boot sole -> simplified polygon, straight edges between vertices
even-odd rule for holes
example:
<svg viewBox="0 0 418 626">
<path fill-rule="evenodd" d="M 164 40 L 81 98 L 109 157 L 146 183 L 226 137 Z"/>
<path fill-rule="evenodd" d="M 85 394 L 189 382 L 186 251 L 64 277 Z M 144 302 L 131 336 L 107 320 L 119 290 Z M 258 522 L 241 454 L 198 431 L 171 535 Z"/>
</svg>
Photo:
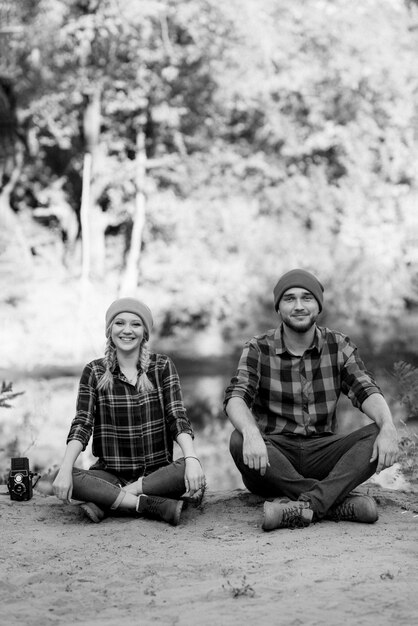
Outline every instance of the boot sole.
<svg viewBox="0 0 418 626">
<path fill-rule="evenodd" d="M 174 515 L 172 519 L 169 523 L 174 526 L 178 525 L 180 521 L 180 517 L 184 503 L 182 500 L 178 501 Z"/>
<path fill-rule="evenodd" d="M 104 514 L 102 510 L 96 505 L 92 505 L 91 503 L 85 503 L 80 505 L 80 507 L 84 512 L 87 517 L 94 523 L 100 523 L 104 518 Z"/>
</svg>

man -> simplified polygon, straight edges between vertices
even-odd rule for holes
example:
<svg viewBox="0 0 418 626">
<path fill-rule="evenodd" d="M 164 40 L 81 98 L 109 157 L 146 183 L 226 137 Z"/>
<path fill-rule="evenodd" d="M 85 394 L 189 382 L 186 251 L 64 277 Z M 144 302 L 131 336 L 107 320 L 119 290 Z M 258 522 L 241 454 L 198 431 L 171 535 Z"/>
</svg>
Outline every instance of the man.
<svg viewBox="0 0 418 626">
<path fill-rule="evenodd" d="M 322 518 L 372 523 L 378 518 L 375 500 L 369 496 L 349 494 L 354 488 L 396 461 L 398 449 L 397 436 L 389 408 L 379 388 L 359 357 L 356 346 L 345 335 L 315 324 L 323 306 L 323 286 L 314 275 L 304 270 L 296 269 L 282 275 L 274 289 L 274 305 L 282 321 L 278 328 L 252 338 L 245 346 L 240 359 L 237 373 L 225 392 L 225 410 L 235 429 L 231 435 L 230 450 L 245 485 L 251 492 L 274 500 L 265 502 L 263 527 L 265 531 L 286 527 L 303 527 Z M 347 395 L 353 404 L 371 419 L 371 423 L 345 435 L 336 434 L 336 405 L 341 392 Z"/>
</svg>

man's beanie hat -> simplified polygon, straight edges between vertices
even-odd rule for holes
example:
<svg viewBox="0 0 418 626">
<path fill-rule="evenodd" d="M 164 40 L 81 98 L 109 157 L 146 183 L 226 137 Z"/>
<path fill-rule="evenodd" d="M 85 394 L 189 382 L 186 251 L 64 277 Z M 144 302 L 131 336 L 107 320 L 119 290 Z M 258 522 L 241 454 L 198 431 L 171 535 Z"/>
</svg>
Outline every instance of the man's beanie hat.
<svg viewBox="0 0 418 626">
<path fill-rule="evenodd" d="M 116 316 L 121 313 L 126 312 L 135 314 L 139 316 L 146 332 L 146 337 L 149 338 L 153 325 L 153 321 L 152 314 L 147 305 L 134 298 L 125 297 L 114 301 L 109 307 L 106 312 L 105 318 L 106 330 L 108 329 L 111 323 Z"/>
<path fill-rule="evenodd" d="M 279 303 L 283 295 L 289 288 L 296 287 L 303 288 L 313 294 L 318 303 L 320 312 L 322 309 L 324 287 L 314 275 L 302 269 L 295 269 L 286 273 L 280 278 L 273 291 L 274 297 L 274 303 L 276 311 L 278 310 Z"/>
</svg>

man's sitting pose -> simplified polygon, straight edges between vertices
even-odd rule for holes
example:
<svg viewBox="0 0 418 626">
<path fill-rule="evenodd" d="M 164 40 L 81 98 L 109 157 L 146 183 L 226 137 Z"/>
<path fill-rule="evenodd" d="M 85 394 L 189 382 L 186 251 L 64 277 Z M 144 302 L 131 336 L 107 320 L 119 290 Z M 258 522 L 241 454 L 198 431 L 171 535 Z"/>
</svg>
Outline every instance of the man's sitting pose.
<svg viewBox="0 0 418 626">
<path fill-rule="evenodd" d="M 370 496 L 349 494 L 354 488 L 396 461 L 398 451 L 397 436 L 389 408 L 379 388 L 359 357 L 356 346 L 344 334 L 315 325 L 323 303 L 323 285 L 310 273 L 299 268 L 282 275 L 274 289 L 274 305 L 282 321 L 278 328 L 252 338 L 244 347 L 236 373 L 225 393 L 225 410 L 235 429 L 231 435 L 230 450 L 247 488 L 253 493 L 274 500 L 264 502 L 263 530 L 288 527 L 302 527 L 324 518 L 329 519 L 373 523 L 378 517 L 375 501 Z M 336 434 L 336 405 L 341 392 L 347 395 L 353 404 L 371 419 L 371 423 L 348 434 Z"/>
</svg>

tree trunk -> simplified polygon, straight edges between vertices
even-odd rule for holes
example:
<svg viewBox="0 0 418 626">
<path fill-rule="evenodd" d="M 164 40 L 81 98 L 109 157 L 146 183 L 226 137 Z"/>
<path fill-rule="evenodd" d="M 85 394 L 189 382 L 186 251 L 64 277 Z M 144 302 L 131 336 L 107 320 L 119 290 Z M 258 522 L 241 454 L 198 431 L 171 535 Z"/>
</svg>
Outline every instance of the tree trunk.
<svg viewBox="0 0 418 626">
<path fill-rule="evenodd" d="M 89 216 L 90 210 L 90 195 L 92 160 L 92 155 L 88 152 L 86 152 L 84 157 L 82 186 L 82 191 L 80 215 L 82 238 L 82 268 L 81 277 L 83 286 L 89 282 L 90 272 L 90 221 Z"/>
<path fill-rule="evenodd" d="M 83 128 L 85 144 L 85 152 L 83 170 L 81 209 L 82 251 L 82 284 L 87 285 L 90 279 L 92 272 L 99 277 L 103 276 L 104 268 L 104 229 L 96 204 L 96 198 L 94 192 L 94 177 L 98 159 L 101 115 L 100 109 L 101 97 L 101 89 L 98 85 L 90 94 L 86 95 L 86 105 L 83 118 Z M 102 238 L 103 242 L 96 243 Z"/>
<path fill-rule="evenodd" d="M 145 181 L 146 183 L 146 166 L 147 160 L 145 148 L 145 136 L 141 127 L 137 133 L 136 142 L 136 156 L 135 179 L 136 194 L 135 199 L 135 207 L 131 237 L 124 276 L 120 288 L 120 296 L 130 295 L 135 292 L 138 281 L 138 273 L 141 251 L 143 232 L 145 226 L 146 210 Z"/>
<path fill-rule="evenodd" d="M 30 251 L 30 247 L 23 232 L 18 216 L 13 211 L 10 204 L 11 195 L 16 184 L 22 172 L 24 159 L 23 148 L 17 147 L 13 158 L 10 157 L 11 169 L 9 180 L 0 190 L 0 226 L 3 232 L 8 234 L 11 240 L 16 242 L 20 250 L 21 258 L 29 268 L 32 264 L 32 256 Z M 4 172 L 0 172 L 1 175 L 4 176 Z"/>
<path fill-rule="evenodd" d="M 101 89 L 97 86 L 93 91 L 85 96 L 86 102 L 83 118 L 83 127 L 85 146 L 85 152 L 83 165 L 82 190 L 80 213 L 82 244 L 82 263 L 79 307 L 78 311 L 77 332 L 74 338 L 74 358 L 79 361 L 83 353 L 85 323 L 88 312 L 88 300 L 92 270 L 96 265 L 94 257 L 96 248 L 95 241 L 97 236 L 95 219 L 96 213 L 94 209 L 95 199 L 92 190 L 95 165 L 98 150 L 100 130 L 100 111 Z"/>
</svg>

